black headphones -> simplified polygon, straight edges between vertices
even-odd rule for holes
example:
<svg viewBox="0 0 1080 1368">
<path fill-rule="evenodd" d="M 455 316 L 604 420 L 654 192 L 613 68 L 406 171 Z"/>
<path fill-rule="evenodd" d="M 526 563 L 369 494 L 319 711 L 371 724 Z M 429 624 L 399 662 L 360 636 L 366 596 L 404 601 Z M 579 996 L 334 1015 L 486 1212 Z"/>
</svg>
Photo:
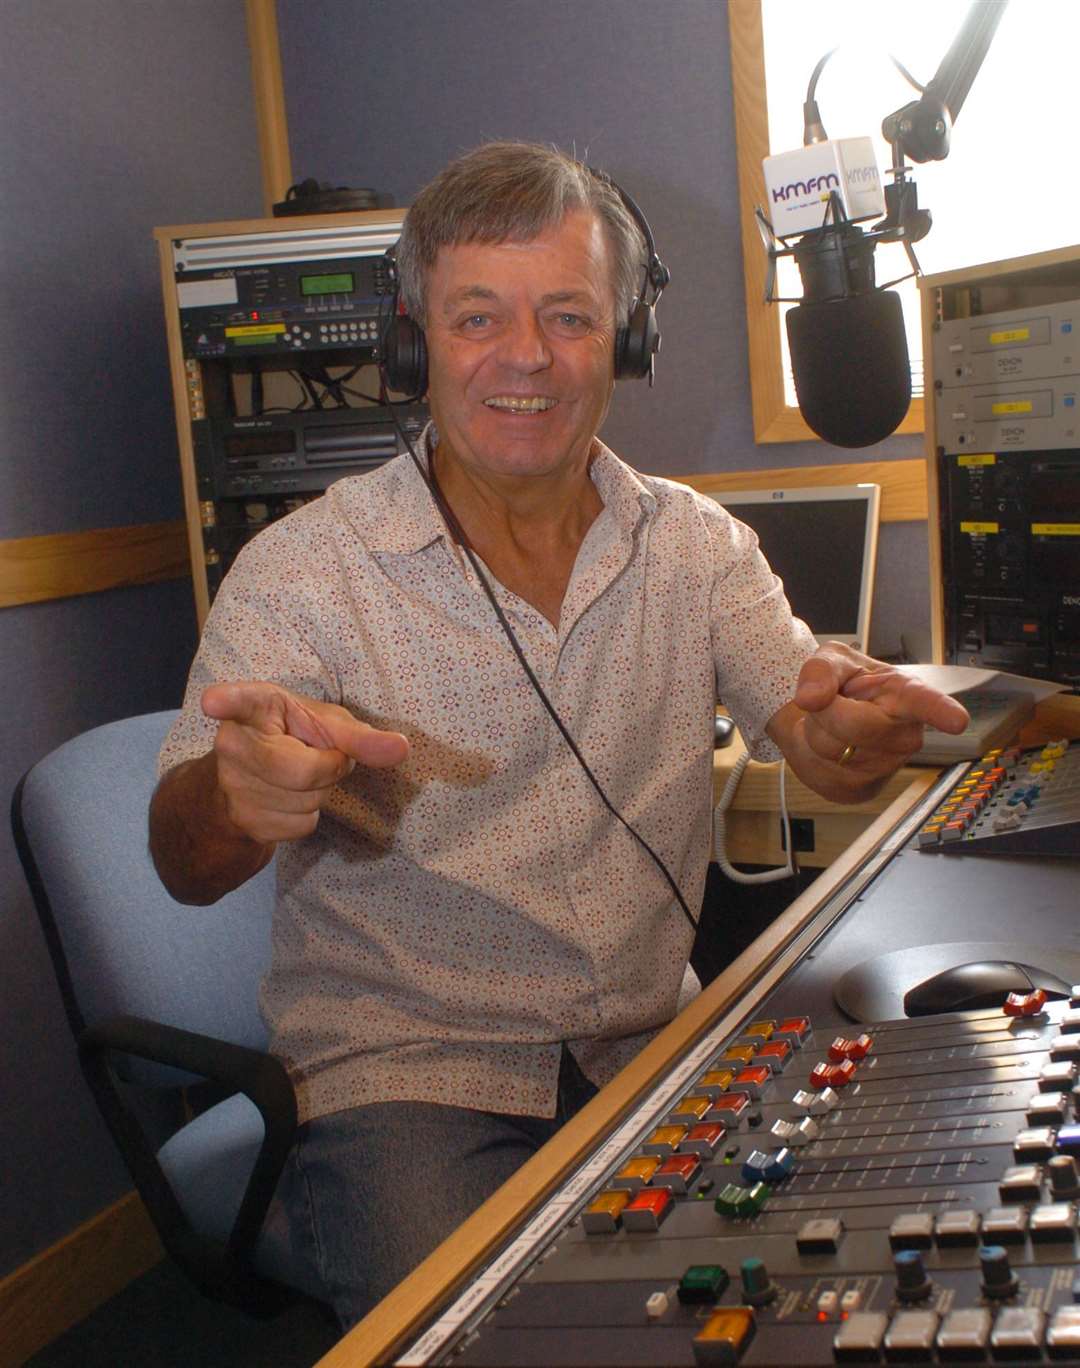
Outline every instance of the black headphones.
<svg viewBox="0 0 1080 1368">
<path fill-rule="evenodd" d="M 654 358 L 661 341 L 654 309 L 670 278 L 670 273 L 659 259 L 650 227 L 643 213 L 631 196 L 606 174 L 589 168 L 592 174 L 615 190 L 644 237 L 648 256 L 641 292 L 633 303 L 628 323 L 617 330 L 614 347 L 614 375 L 616 379 L 648 377 L 653 382 Z M 399 309 L 399 284 L 394 246 L 385 255 L 387 274 L 392 285 L 392 296 L 380 334 L 378 361 L 388 388 L 418 399 L 426 393 L 428 382 L 428 363 L 426 342 L 423 330 L 410 316 Z"/>
</svg>

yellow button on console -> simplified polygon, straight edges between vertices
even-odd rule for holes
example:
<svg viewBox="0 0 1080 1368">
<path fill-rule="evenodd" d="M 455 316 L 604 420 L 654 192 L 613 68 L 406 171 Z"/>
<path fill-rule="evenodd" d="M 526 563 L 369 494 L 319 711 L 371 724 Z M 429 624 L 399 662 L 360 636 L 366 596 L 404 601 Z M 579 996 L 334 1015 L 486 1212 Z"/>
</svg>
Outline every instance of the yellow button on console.
<svg viewBox="0 0 1080 1368">
<path fill-rule="evenodd" d="M 595 1197 L 582 1214 L 582 1226 L 588 1234 L 613 1234 L 619 1226 L 622 1212 L 631 1199 L 631 1192 L 607 1190 Z"/>
<path fill-rule="evenodd" d="M 718 1310 L 711 1315 L 698 1335 L 693 1339 L 692 1346 L 696 1362 L 706 1368 L 716 1365 L 736 1364 L 754 1335 L 756 1327 L 753 1309 L 746 1307 L 731 1307 Z"/>
<path fill-rule="evenodd" d="M 661 1162 L 660 1158 L 655 1156 L 638 1156 L 629 1161 L 611 1178 L 611 1186 L 616 1189 L 622 1189 L 635 1192 L 650 1182 Z"/>
</svg>

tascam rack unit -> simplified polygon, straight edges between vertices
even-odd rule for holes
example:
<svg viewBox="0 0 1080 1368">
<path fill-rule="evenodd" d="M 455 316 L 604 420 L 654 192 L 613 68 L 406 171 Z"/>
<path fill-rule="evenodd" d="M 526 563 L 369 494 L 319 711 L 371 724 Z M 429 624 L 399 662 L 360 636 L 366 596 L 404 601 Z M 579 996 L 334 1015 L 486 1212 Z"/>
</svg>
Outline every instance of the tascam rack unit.
<svg viewBox="0 0 1080 1368">
<path fill-rule="evenodd" d="M 384 254 L 399 235 L 404 209 L 323 216 L 167 227 L 157 231 L 185 505 L 198 616 L 201 626 L 220 578 L 242 545 L 268 522 L 319 495 L 336 479 L 371 469 L 402 449 L 389 413 L 376 402 L 377 379 L 371 369 L 381 320 L 391 301 Z M 426 414 L 415 405 L 405 415 L 406 426 L 418 432 Z"/>
</svg>

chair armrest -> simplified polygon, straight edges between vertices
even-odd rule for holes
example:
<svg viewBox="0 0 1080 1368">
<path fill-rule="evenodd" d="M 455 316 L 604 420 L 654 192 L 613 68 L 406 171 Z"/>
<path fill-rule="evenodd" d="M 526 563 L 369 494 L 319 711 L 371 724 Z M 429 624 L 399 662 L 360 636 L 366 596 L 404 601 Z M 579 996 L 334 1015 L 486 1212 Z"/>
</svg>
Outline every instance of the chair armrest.
<svg viewBox="0 0 1080 1368">
<path fill-rule="evenodd" d="M 212 1275 L 213 1294 L 221 1296 L 220 1282 L 249 1279 L 246 1268 L 297 1129 L 297 1104 L 292 1080 L 281 1061 L 267 1053 L 139 1017 L 119 1015 L 84 1028 L 78 1039 L 78 1053 L 84 1074 L 168 1251 L 191 1272 L 193 1263 Z M 232 1229 L 224 1246 L 193 1230 L 114 1075 L 110 1058 L 115 1054 L 124 1054 L 192 1072 L 243 1093 L 256 1105 L 264 1121 L 264 1136 Z"/>
</svg>

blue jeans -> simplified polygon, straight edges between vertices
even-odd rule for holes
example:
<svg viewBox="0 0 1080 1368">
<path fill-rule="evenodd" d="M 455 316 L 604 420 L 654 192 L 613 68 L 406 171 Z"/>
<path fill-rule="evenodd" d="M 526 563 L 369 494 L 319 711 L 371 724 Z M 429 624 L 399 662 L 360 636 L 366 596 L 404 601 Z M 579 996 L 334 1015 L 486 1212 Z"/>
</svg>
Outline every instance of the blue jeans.
<svg viewBox="0 0 1080 1368">
<path fill-rule="evenodd" d="M 318 1118 L 302 1126 L 276 1195 L 287 1217 L 292 1260 L 301 1260 L 312 1284 L 321 1286 L 344 1331 L 356 1323 L 597 1092 L 563 1046 L 556 1116 L 552 1119 L 485 1112 L 434 1103 L 394 1102 L 367 1105 Z"/>
</svg>

